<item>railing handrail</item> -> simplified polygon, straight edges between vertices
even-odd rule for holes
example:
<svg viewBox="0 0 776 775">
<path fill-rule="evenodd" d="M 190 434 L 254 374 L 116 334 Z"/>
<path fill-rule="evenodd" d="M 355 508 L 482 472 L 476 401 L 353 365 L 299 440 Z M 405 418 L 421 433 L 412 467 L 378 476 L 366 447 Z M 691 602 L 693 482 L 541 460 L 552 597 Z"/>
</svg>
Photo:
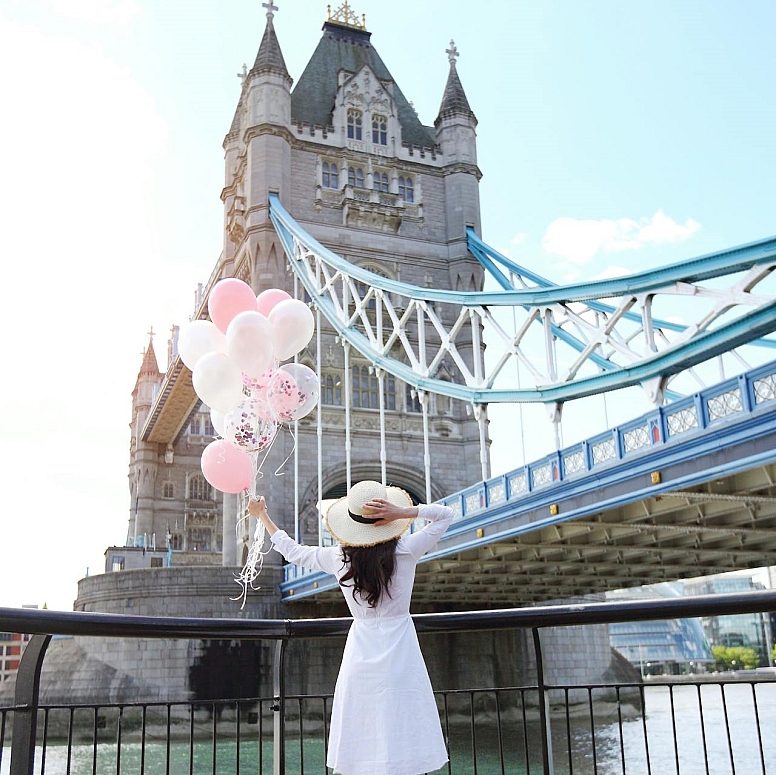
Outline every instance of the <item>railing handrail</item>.
<svg viewBox="0 0 776 775">
<path fill-rule="evenodd" d="M 0 607 L 0 631 L 35 634 L 154 638 L 165 639 L 227 639 L 238 637 L 247 640 L 281 640 L 345 635 L 352 621 L 351 617 L 304 619 L 183 618 L 127 615 L 90 612 L 64 612 Z M 540 628 L 697 617 L 705 616 L 776 611 L 776 589 L 750 592 L 693 596 L 643 601 L 583 602 L 568 604 L 479 611 L 412 614 L 418 632 L 425 633 L 516 628 Z"/>
</svg>

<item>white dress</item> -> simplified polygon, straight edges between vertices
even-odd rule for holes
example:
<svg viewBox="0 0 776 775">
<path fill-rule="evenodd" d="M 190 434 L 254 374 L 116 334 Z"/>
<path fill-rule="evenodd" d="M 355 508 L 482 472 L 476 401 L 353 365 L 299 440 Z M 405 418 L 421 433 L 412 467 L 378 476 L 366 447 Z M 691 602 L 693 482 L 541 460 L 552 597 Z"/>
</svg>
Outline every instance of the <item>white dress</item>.
<svg viewBox="0 0 776 775">
<path fill-rule="evenodd" d="M 327 765 L 341 775 L 418 775 L 440 769 L 448 759 L 435 699 L 409 610 L 416 565 L 419 559 L 436 544 L 452 521 L 453 513 L 449 507 L 434 504 L 419 506 L 419 517 L 429 522 L 423 529 L 401 537 L 397 543 L 395 572 L 389 590 L 390 596 L 384 593 L 374 609 L 353 592 L 352 586 L 340 587 L 354 620 L 348 635 L 334 694 L 327 760 Z M 298 544 L 283 531 L 278 531 L 270 538 L 275 548 L 291 563 L 342 577 L 346 569 L 340 547 L 308 547 Z"/>
</svg>

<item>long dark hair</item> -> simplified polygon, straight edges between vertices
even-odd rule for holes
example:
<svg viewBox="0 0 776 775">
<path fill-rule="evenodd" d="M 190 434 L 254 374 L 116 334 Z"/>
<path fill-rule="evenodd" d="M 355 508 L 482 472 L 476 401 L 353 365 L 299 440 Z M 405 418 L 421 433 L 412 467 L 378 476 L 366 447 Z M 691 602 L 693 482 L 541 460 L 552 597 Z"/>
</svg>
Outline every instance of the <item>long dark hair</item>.
<svg viewBox="0 0 776 775">
<path fill-rule="evenodd" d="M 343 582 L 352 581 L 353 590 L 365 598 L 370 607 L 374 608 L 384 592 L 390 596 L 389 588 L 395 568 L 395 553 L 398 537 L 391 540 L 380 543 L 373 546 L 342 546 L 343 557 L 348 566 L 347 570 L 341 578 L 339 583 L 343 586 L 348 586 Z"/>
</svg>

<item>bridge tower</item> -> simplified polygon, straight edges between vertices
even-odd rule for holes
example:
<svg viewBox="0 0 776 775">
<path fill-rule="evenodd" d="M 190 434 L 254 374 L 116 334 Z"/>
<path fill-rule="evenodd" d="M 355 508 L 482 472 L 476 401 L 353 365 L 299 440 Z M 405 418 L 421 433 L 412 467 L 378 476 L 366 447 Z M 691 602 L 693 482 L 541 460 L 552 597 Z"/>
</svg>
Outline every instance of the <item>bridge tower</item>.
<svg viewBox="0 0 776 775">
<path fill-rule="evenodd" d="M 291 81 L 273 23 L 275 6 L 265 2 L 267 22 L 255 62 L 243 75 L 241 94 L 225 144 L 225 239 L 220 276 L 235 276 L 251 284 L 257 293 L 274 286 L 295 294 L 294 280 L 269 217 L 269 195 L 275 192 L 290 214 L 323 244 L 354 264 L 387 277 L 422 286 L 481 291 L 484 273 L 466 249 L 466 227 L 480 228 L 478 184 L 481 175 L 476 162 L 476 121 L 456 71 L 456 46 L 449 48 L 450 72 L 434 127 L 424 126 L 374 47 L 364 22 L 346 4 L 324 22 L 322 38 L 295 86 Z M 324 320 L 319 335 L 299 359 L 321 373 L 320 438 L 315 414 L 301 422 L 295 442 L 289 433 L 281 433 L 265 466 L 261 486 L 279 519 L 288 527 L 297 502 L 305 539 L 317 537 L 317 500 L 343 494 L 349 482 L 385 476 L 387 482 L 407 489 L 416 499 L 437 498 L 483 476 L 478 424 L 470 407 L 443 397 L 424 396 L 344 349 Z M 292 451 L 297 444 L 299 492 L 294 492 L 293 477 L 271 475 Z M 429 401 L 430 482 L 426 485 L 421 404 Z M 241 511 L 236 499 L 224 503 L 225 558 L 230 552 L 227 535 Z M 247 536 L 242 536 L 235 555 L 245 557 Z M 384 435 L 380 429 L 381 393 L 385 420 Z M 322 470 L 318 470 L 318 453 L 324 451 Z M 436 375 L 445 375 L 447 364 L 441 363 Z M 375 316 L 374 304 L 365 314 Z"/>
</svg>

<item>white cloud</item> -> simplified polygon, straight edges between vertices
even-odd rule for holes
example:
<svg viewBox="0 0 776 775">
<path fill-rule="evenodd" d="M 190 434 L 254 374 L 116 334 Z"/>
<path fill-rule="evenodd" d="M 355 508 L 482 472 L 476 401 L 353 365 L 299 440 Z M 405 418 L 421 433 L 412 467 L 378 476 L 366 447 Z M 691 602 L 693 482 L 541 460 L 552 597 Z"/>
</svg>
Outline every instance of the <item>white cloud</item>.
<svg viewBox="0 0 776 775">
<path fill-rule="evenodd" d="M 599 252 L 618 252 L 626 250 L 637 250 L 648 244 L 662 244 L 682 242 L 693 236 L 701 228 L 699 223 L 690 217 L 681 225 L 660 210 L 651 217 L 638 220 L 628 218 L 591 220 L 583 220 L 566 217 L 555 220 L 548 226 L 543 239 L 543 247 L 549 253 L 561 256 L 574 264 L 584 264 Z"/>
</svg>

